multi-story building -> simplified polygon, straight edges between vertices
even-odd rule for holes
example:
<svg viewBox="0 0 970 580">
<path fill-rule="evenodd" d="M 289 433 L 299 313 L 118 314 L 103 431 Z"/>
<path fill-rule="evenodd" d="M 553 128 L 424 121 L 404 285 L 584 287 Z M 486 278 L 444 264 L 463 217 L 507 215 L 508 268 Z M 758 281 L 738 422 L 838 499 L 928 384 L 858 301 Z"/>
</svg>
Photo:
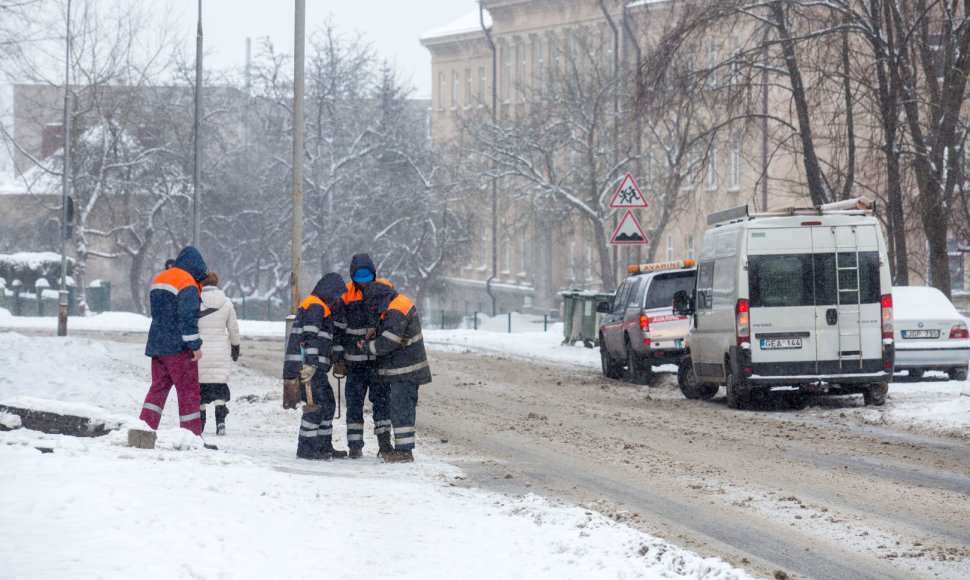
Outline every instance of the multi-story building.
<svg viewBox="0 0 970 580">
<path fill-rule="evenodd" d="M 641 63 L 679 3 L 672 0 L 641 2 L 570 0 L 482 0 L 480 9 L 453 23 L 425 34 L 420 41 L 430 52 L 432 72 L 432 138 L 437 145 L 467 148 L 466 157 L 491 157 L 477 166 L 483 177 L 476 246 L 467 265 L 451 273 L 435 308 L 465 312 L 511 311 L 558 312 L 562 289 L 612 290 L 628 264 L 695 257 L 709 212 L 746 204 L 753 211 L 810 204 L 798 145 L 781 123 L 722 127 L 713 138 L 682 147 L 675 161 L 670 158 L 674 142 L 700 133 L 725 105 L 720 95 L 729 94 L 741 77 L 731 58 L 762 38 L 750 29 L 758 24 L 732 22 L 681 52 L 682 66 L 704 72 L 707 91 L 694 91 L 688 102 L 668 100 L 668 119 L 693 122 L 694 126 L 673 127 L 643 113 L 631 115 L 632 88 Z M 495 152 L 518 138 L 537 111 L 560 106 L 564 91 L 555 89 L 578 71 L 600 78 L 601 87 L 627 85 L 604 104 L 606 121 L 584 127 L 573 117 L 573 130 L 598 130 L 611 136 L 598 144 L 601 149 L 614 149 L 610 167 L 590 171 L 602 193 L 587 200 L 601 225 L 554 193 L 544 196 L 523 194 L 523 190 L 555 189 L 557 183 L 544 183 L 495 160 L 504 154 Z M 605 254 L 597 250 L 623 215 L 606 207 L 626 172 L 634 177 L 649 205 L 633 212 L 647 234 L 649 246 L 613 247 Z M 886 183 L 877 147 L 860 152 L 856 181 L 878 192 Z M 788 92 L 771 87 L 756 99 L 764 104 L 764 114 L 795 121 Z M 551 152 L 549 167 L 530 166 L 528 170 L 551 175 L 565 166 L 576 167 L 587 161 L 576 150 Z M 517 128 L 478 148 L 472 142 L 483 135 L 474 125 L 490 115 L 495 127 Z M 922 238 L 914 234 L 910 251 L 914 285 L 926 274 Z M 963 256 L 954 246 L 951 265 L 955 294 L 964 291 Z M 818 148 L 837 157 L 827 142 Z M 842 122 L 837 112 L 827 122 Z M 877 131 L 872 121 L 867 130 Z"/>
</svg>

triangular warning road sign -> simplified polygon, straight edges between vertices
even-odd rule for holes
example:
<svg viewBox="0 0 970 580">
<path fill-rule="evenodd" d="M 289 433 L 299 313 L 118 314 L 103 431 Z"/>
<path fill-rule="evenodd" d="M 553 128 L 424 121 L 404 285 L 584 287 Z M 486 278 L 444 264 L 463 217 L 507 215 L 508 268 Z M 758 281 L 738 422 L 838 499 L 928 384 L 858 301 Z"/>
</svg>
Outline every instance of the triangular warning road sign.
<svg viewBox="0 0 970 580">
<path fill-rule="evenodd" d="M 627 173 L 609 204 L 610 208 L 645 208 L 649 206 L 642 193 L 630 173 Z"/>
<path fill-rule="evenodd" d="M 647 244 L 648 242 L 640 225 L 630 209 L 628 210 L 610 240 L 610 244 L 616 245 L 639 244 Z"/>
</svg>

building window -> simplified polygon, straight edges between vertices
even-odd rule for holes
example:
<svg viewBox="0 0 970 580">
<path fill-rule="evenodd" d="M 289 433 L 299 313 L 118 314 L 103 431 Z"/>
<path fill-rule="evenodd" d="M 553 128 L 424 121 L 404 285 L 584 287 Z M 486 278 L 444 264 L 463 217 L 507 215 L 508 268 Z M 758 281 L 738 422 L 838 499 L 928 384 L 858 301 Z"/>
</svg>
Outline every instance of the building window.
<svg viewBox="0 0 970 580">
<path fill-rule="evenodd" d="M 543 66 L 543 45 L 542 40 L 537 38 L 534 41 L 533 45 L 535 53 L 535 77 L 536 81 L 535 84 L 537 91 L 540 95 L 543 82 L 543 75 L 544 71 Z"/>
<path fill-rule="evenodd" d="M 459 72 L 456 70 L 452 72 L 452 94 L 451 99 L 452 108 L 458 107 L 458 99 L 459 92 L 460 76 Z"/>
<path fill-rule="evenodd" d="M 695 259 L 695 239 L 693 235 L 689 235 L 687 239 L 687 259 L 691 259 L 691 260 Z"/>
<path fill-rule="evenodd" d="M 731 167 L 730 190 L 736 190 L 740 189 L 740 177 L 741 155 L 741 150 L 740 137 L 737 135 L 732 136 L 731 163 Z"/>
<path fill-rule="evenodd" d="M 481 238 L 481 263 L 479 267 L 480 270 L 484 270 L 487 269 L 489 252 L 488 249 L 489 236 L 488 235 L 488 227 L 483 228 L 483 232 Z"/>
<path fill-rule="evenodd" d="M 673 234 L 668 234 L 666 237 L 666 260 L 670 261 L 674 259 L 674 238 Z"/>
<path fill-rule="evenodd" d="M 480 101 L 484 102 L 486 98 L 487 84 L 486 70 L 485 67 L 479 67 L 479 97 Z"/>
<path fill-rule="evenodd" d="M 444 110 L 445 106 L 446 84 L 446 77 L 444 72 L 439 72 L 439 108 Z"/>
<path fill-rule="evenodd" d="M 472 101 L 472 88 L 473 84 L 472 69 L 466 67 L 465 72 L 465 106 L 471 105 Z"/>
<path fill-rule="evenodd" d="M 511 269 L 511 240 L 509 236 L 506 236 L 503 243 L 503 265 L 501 273 L 506 275 L 510 273 Z"/>
<path fill-rule="evenodd" d="M 504 102 L 508 102 L 510 98 L 511 70 L 511 49 L 507 46 L 502 47 L 503 55 L 503 79 L 502 94 Z"/>
<path fill-rule="evenodd" d="M 519 43 L 517 46 L 519 57 L 519 76 L 520 90 L 524 93 L 527 86 L 527 49 L 525 43 Z"/>
<path fill-rule="evenodd" d="M 715 141 L 711 146 L 709 153 L 707 167 L 707 190 L 715 190 L 717 187 L 717 144 Z"/>
<path fill-rule="evenodd" d="M 966 289 L 964 261 L 965 256 L 957 240 L 952 238 L 947 240 L 948 259 L 951 282 L 951 290 L 956 291 L 963 291 Z"/>
<path fill-rule="evenodd" d="M 520 252 L 519 261 L 520 261 L 519 276 L 524 277 L 526 276 L 529 269 L 528 251 L 529 245 L 525 237 L 520 235 L 519 242 L 519 254 Z"/>
<path fill-rule="evenodd" d="M 731 40 L 731 48 L 732 52 L 731 57 L 731 72 L 729 81 L 731 86 L 735 86 L 739 80 L 740 74 L 740 41 L 737 36 L 733 36 Z"/>
<path fill-rule="evenodd" d="M 717 88 L 717 76 L 718 54 L 716 41 L 713 39 L 709 39 L 708 54 L 709 68 L 708 77 L 708 87 L 712 90 Z"/>
</svg>

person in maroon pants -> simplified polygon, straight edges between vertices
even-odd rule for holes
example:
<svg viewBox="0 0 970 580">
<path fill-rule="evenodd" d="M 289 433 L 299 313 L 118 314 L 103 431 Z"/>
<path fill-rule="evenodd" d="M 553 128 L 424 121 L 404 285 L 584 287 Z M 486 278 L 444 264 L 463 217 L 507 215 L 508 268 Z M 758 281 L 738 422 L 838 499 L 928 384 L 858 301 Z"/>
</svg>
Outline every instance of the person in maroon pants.
<svg viewBox="0 0 970 580">
<path fill-rule="evenodd" d="M 178 401 L 180 426 L 199 436 L 202 430 L 200 415 L 200 388 L 198 374 L 198 361 L 201 357 L 201 340 L 198 328 L 201 289 L 199 283 L 206 278 L 206 265 L 200 252 L 194 246 L 187 246 L 179 254 L 172 267 L 159 274 L 153 281 L 150 293 L 152 321 L 149 331 L 145 354 L 151 357 L 152 384 L 147 394 L 139 418 L 157 431 L 165 403 L 173 385 L 176 390 Z"/>
</svg>

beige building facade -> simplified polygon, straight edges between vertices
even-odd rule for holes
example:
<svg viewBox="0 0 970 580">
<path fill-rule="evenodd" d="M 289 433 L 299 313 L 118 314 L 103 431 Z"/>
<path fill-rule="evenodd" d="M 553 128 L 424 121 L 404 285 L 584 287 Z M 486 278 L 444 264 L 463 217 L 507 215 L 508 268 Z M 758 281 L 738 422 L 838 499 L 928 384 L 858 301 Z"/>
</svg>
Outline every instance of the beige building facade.
<svg viewBox="0 0 970 580">
<path fill-rule="evenodd" d="M 708 213 L 745 204 L 753 212 L 785 207 L 810 205 L 799 148 L 786 128 L 769 124 L 721 129 L 702 154 L 686 153 L 675 212 L 662 209 L 671 192 L 665 158 L 669 150 L 663 136 L 643 125 L 625 133 L 627 146 L 638 142 L 637 158 L 613 168 L 608 188 L 604 186 L 604 208 L 627 171 L 640 187 L 649 207 L 633 211 L 646 232 L 659 231 L 646 246 L 613 246 L 609 258 L 614 279 L 605 281 L 600 268 L 601 258 L 595 250 L 597 233 L 574 211 L 537 213 L 515 193 L 515 175 L 495 180 L 494 201 L 488 180 L 483 181 L 475 243 L 468 265 L 449 274 L 445 288 L 432 308 L 469 314 L 488 311 L 494 303 L 498 312 L 558 313 L 563 290 L 611 291 L 629 265 L 647 261 L 663 261 L 696 257 Z M 430 53 L 433 84 L 431 119 L 432 139 L 440 145 L 468 146 L 467 120 L 475 115 L 494 115 L 496 125 L 508 125 L 549 103 L 558 70 L 575 64 L 566 55 L 586 51 L 606 69 L 613 65 L 621 81 L 632 84 L 637 66 L 679 3 L 673 1 L 633 2 L 574 0 L 483 0 L 480 11 L 425 35 L 421 40 Z M 688 50 L 688 66 L 715 71 L 708 76 L 712 94 L 737 82 L 732 67 L 719 65 L 761 37 L 733 23 Z M 859 195 L 885 187 L 878 149 L 861 150 L 857 179 Z M 793 119 L 789 93 L 773 88 L 757 100 L 763 100 L 766 113 Z M 954 244 L 953 262 L 955 301 L 966 287 L 961 273 L 965 256 Z M 625 210 L 619 210 L 603 221 L 603 229 L 608 240 Z M 921 284 L 926 261 L 915 259 L 911 284 Z M 718 114 L 700 107 L 692 111 L 700 123 Z M 865 129 L 877 133 L 877 124 L 863 115 L 856 121 Z M 820 140 L 819 149 L 834 159 L 841 154 Z M 914 228 L 913 243 L 925 243 Z M 827 123 L 842 123 L 836 112 Z M 559 164 L 576 163 L 574 158 L 561 158 Z M 634 116 L 622 116 L 622 123 L 631 123 Z M 912 245 L 908 254 L 922 253 Z M 824 137 L 824 121 L 817 132 Z"/>
</svg>

